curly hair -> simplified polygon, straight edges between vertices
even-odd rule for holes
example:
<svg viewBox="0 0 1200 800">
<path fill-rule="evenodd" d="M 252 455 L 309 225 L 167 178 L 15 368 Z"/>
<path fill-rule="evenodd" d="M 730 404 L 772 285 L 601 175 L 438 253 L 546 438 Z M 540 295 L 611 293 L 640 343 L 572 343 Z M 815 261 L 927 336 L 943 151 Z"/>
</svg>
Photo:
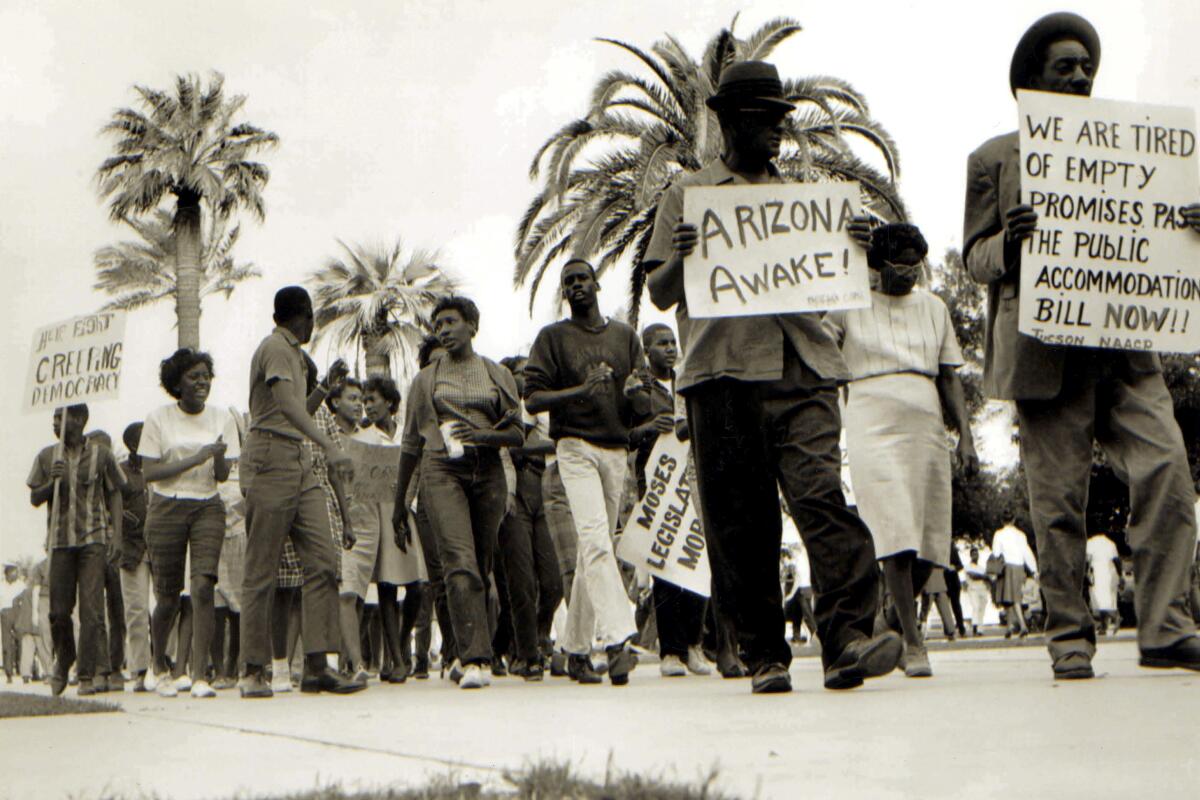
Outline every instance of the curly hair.
<svg viewBox="0 0 1200 800">
<path fill-rule="evenodd" d="M 517 366 L 524 362 L 528 362 L 528 357 L 523 355 L 517 355 L 509 356 L 502 358 L 499 362 L 500 365 L 505 367 L 510 372 L 515 372 Z"/>
<path fill-rule="evenodd" d="M 325 403 L 330 412 L 336 413 L 335 405 L 335 401 L 339 399 L 347 388 L 356 388 L 363 392 L 363 383 L 356 378 L 348 377 L 341 382 L 333 386 L 325 399 Z"/>
<path fill-rule="evenodd" d="M 480 320 L 480 313 L 476 304 L 468 298 L 463 296 L 449 295 L 443 297 L 438 300 L 430 316 L 431 323 L 441 313 L 448 310 L 455 310 L 461 315 L 464 321 L 478 329 Z"/>
<path fill-rule="evenodd" d="M 906 223 L 891 223 L 882 225 L 872 230 L 872 240 L 868 256 L 868 267 L 878 270 L 882 268 L 884 261 L 890 261 L 906 250 L 911 249 L 917 252 L 920 258 L 925 258 L 928 252 L 928 244 L 918 228 L 914 225 Z"/>
<path fill-rule="evenodd" d="M 390 413 L 394 415 L 398 412 L 401 401 L 401 395 L 394 380 L 385 376 L 376 375 L 368 378 L 363 388 L 364 395 L 371 392 L 379 394 L 388 404 Z"/>
<path fill-rule="evenodd" d="M 199 364 L 205 364 L 208 368 L 210 375 L 215 375 L 213 360 L 208 353 L 184 347 L 179 349 L 160 364 L 160 383 L 162 387 L 169 395 L 177 400 L 181 398 L 181 382 L 183 375 Z"/>
</svg>

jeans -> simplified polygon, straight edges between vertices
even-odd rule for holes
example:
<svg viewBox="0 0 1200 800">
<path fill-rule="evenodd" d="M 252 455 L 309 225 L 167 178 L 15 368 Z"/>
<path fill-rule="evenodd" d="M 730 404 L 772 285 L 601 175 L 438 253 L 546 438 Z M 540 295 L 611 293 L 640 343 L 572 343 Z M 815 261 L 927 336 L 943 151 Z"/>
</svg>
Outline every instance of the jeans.
<svg viewBox="0 0 1200 800">
<path fill-rule="evenodd" d="M 135 675 L 150 669 L 149 596 L 151 581 L 150 565 L 148 558 L 144 557 L 134 569 L 120 569 L 121 590 L 124 605 L 128 663 L 129 670 Z"/>
<path fill-rule="evenodd" d="M 256 430 L 251 432 L 241 458 L 242 481 L 247 490 L 246 507 L 247 541 L 242 596 L 243 605 L 239 646 L 244 661 L 249 667 L 263 667 L 271 660 L 270 615 L 285 538 L 291 537 L 304 570 L 302 606 L 304 648 L 307 654 L 336 653 L 339 649 L 340 630 L 338 616 L 337 561 L 332 542 L 325 493 L 313 475 L 310 458 L 300 442 Z"/>
<path fill-rule="evenodd" d="M 419 503 L 416 514 L 417 530 L 424 556 L 429 583 L 425 593 L 437 618 L 442 641 L 441 654 L 443 661 L 451 664 L 458 656 L 447 596 L 442 563 L 439 553 L 437 539 L 424 505 Z"/>
<path fill-rule="evenodd" d="M 507 490 L 499 455 L 493 448 L 467 448 L 463 457 L 455 459 L 427 453 L 421 465 L 420 503 L 426 510 L 435 537 L 446 589 L 448 609 L 458 658 L 464 664 L 489 663 L 492 659 L 491 636 L 488 623 L 487 592 Z"/>
<path fill-rule="evenodd" d="M 723 378 L 707 381 L 687 389 L 688 416 L 698 479 L 699 509 L 709 548 L 715 593 L 722 613 L 731 617 L 748 668 L 753 671 L 767 664 L 790 664 L 792 652 L 787 644 L 779 572 L 781 533 L 781 489 L 809 554 L 815 603 L 814 610 L 824 665 L 828 668 L 851 642 L 872 636 L 879 582 L 872 536 L 861 519 L 847 508 L 841 487 L 839 437 L 841 426 L 835 386 L 808 368 L 789 346 L 786 350 L 782 378 L 773 381 L 749 382 Z"/>
<path fill-rule="evenodd" d="M 1090 657 L 1095 651 L 1096 631 L 1086 598 L 1086 511 L 1094 441 L 1099 442 L 1120 478 L 1130 487 L 1130 510 L 1127 537 L 1133 553 L 1138 642 L 1141 649 L 1167 647 L 1195 633 L 1195 626 L 1184 606 L 1190 568 L 1196 543 L 1195 497 L 1180 429 L 1174 417 L 1172 401 L 1161 374 L 1130 374 L 1102 352 L 1072 349 L 1065 366 L 1061 393 L 1049 401 L 1017 401 L 1022 457 L 1027 475 L 1032 519 L 1037 538 L 1040 581 L 1046 608 L 1045 638 L 1053 661 L 1078 652 Z"/>
<path fill-rule="evenodd" d="M 500 559 L 503 565 L 504 585 L 498 588 L 505 593 L 512 629 L 516 658 L 534 662 L 539 656 L 542 644 L 548 641 L 554 613 L 563 596 L 563 585 L 557 556 L 548 526 L 542 496 L 541 472 L 527 467 L 517 473 L 518 488 L 514 506 L 501 525 L 499 537 Z M 501 583 L 501 570 L 497 570 L 497 584 Z"/>
<path fill-rule="evenodd" d="M 105 568 L 104 595 L 107 614 L 101 616 L 100 648 L 97 664 L 98 672 L 103 675 L 120 674 L 123 669 L 125 660 L 125 640 L 126 632 L 125 615 L 120 570 L 116 563 L 107 563 Z"/>
<path fill-rule="evenodd" d="M 588 654 L 594 637 L 598 636 L 605 647 L 622 643 L 637 632 L 632 608 L 625 590 L 614 552 L 612 538 L 617 526 L 621 499 L 628 465 L 627 451 L 622 448 L 602 448 L 578 438 L 568 437 L 558 440 L 556 449 L 559 471 L 569 502 L 578 537 L 576 574 L 568 607 L 568 621 L 563 637 L 563 650 L 573 654 Z"/>
<path fill-rule="evenodd" d="M 50 558 L 50 623 L 57 667 L 61 674 L 65 675 L 78 656 L 77 675 L 80 680 L 90 680 L 95 676 L 104 608 L 103 595 L 107 560 L 105 545 L 97 543 L 79 547 L 55 548 Z M 77 599 L 79 604 L 80 632 L 78 652 L 76 648 L 72 615 Z"/>
</svg>

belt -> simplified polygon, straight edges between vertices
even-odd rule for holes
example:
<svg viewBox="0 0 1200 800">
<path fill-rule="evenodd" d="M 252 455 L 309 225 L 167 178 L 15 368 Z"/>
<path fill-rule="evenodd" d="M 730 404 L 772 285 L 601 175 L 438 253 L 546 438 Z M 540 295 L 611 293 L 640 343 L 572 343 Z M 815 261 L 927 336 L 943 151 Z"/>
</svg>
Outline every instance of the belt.
<svg viewBox="0 0 1200 800">
<path fill-rule="evenodd" d="M 303 441 L 301 438 L 293 437 L 271 430 L 259 428 L 251 428 L 250 434 L 271 438 L 300 445 Z"/>
</svg>

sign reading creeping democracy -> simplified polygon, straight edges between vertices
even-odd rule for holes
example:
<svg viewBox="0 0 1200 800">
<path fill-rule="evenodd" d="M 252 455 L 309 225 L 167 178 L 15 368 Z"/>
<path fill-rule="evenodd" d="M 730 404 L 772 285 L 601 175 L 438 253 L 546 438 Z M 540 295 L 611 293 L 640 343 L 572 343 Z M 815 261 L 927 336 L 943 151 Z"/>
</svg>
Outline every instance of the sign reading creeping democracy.
<svg viewBox="0 0 1200 800">
<path fill-rule="evenodd" d="M 351 456 L 354 466 L 354 476 L 352 488 L 353 499 L 370 503 L 379 502 L 394 502 L 398 481 L 400 454 L 400 448 L 395 446 L 377 445 L 368 444 L 354 439 L 346 439 L 345 444 L 346 452 Z"/>
<path fill-rule="evenodd" d="M 1200 237 L 1187 230 L 1179 209 L 1200 199 L 1200 173 L 1196 147 L 1196 119 L 1194 109 L 1121 102 L 1050 93 L 1021 91 L 1018 95 L 1022 201 L 1038 213 L 1038 229 L 1024 243 L 1020 279 L 1019 330 L 1047 343 L 1133 350 L 1188 352 L 1200 350 Z"/>
<path fill-rule="evenodd" d="M 34 334 L 22 409 L 27 413 L 98 400 L 118 398 L 126 313 L 119 311 L 106 311 L 77 317 L 40 328 Z"/>
<path fill-rule="evenodd" d="M 636 504 L 626 524 L 617 549 L 618 557 L 637 568 L 643 569 L 655 576 L 705 597 L 711 594 L 711 573 L 707 555 L 706 542 L 696 510 L 696 495 L 687 476 L 689 445 L 672 434 L 664 434 L 659 437 L 646 465 L 646 493 Z"/>
<path fill-rule="evenodd" d="M 773 183 L 766 184 L 689 187 L 685 188 L 683 219 L 697 226 L 699 237 L 697 247 L 684 261 L 684 286 L 689 317 L 703 318 L 791 313 L 868 307 L 870 303 L 868 271 L 865 252 L 853 242 L 845 228 L 860 206 L 860 186 L 856 183 Z"/>
</svg>

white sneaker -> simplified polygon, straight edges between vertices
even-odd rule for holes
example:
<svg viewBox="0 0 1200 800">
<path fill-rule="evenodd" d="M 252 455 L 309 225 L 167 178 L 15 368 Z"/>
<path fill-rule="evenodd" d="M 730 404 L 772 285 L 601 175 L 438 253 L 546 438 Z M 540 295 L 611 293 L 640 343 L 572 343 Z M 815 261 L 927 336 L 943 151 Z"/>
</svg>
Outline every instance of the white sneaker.
<svg viewBox="0 0 1200 800">
<path fill-rule="evenodd" d="M 271 689 L 275 694 L 291 692 L 292 688 L 290 669 L 285 666 L 281 668 L 273 669 L 271 681 Z"/>
<path fill-rule="evenodd" d="M 490 668 L 485 668 L 481 666 L 480 668 L 480 672 L 482 679 L 482 685 L 486 687 L 492 685 L 492 677 L 490 673 Z"/>
<path fill-rule="evenodd" d="M 678 677 L 687 675 L 687 669 L 678 656 L 674 655 L 667 655 L 662 660 L 660 664 L 660 674 L 664 677 Z"/>
<path fill-rule="evenodd" d="M 216 692 L 206 680 L 201 679 L 195 682 L 190 689 L 190 693 L 193 698 L 211 698 L 216 697 Z"/>
<path fill-rule="evenodd" d="M 148 669 L 144 676 L 144 685 L 147 691 L 151 692 L 155 691 L 158 684 L 158 677 L 152 670 Z"/>
<path fill-rule="evenodd" d="M 186 674 L 182 675 L 174 681 L 174 688 L 178 691 L 188 691 L 192 686 L 192 682 L 190 676 Z"/>
<path fill-rule="evenodd" d="M 168 674 L 164 673 L 155 677 L 156 685 L 155 691 L 160 697 L 169 698 L 177 697 L 178 690 Z"/>
<path fill-rule="evenodd" d="M 458 685 L 462 689 L 472 689 L 481 688 L 486 685 L 484 681 L 484 675 L 483 671 L 478 664 L 471 664 L 466 666 Z"/>
<path fill-rule="evenodd" d="M 687 659 L 686 664 L 687 670 L 696 675 L 706 676 L 712 674 L 712 668 L 705 659 L 699 647 L 693 646 L 688 648 Z"/>
</svg>

